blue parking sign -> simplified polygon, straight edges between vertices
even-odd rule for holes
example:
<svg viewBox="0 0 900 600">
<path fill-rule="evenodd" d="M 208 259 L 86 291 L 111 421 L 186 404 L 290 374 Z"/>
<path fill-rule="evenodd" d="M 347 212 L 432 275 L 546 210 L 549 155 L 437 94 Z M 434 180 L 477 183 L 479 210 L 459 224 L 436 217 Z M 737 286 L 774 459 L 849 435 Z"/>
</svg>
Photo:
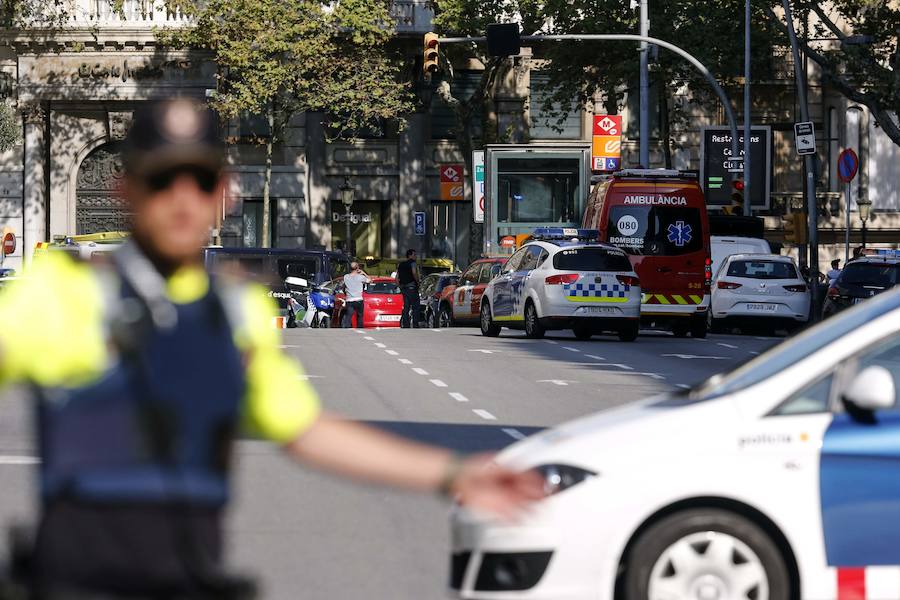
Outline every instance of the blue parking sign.
<svg viewBox="0 0 900 600">
<path fill-rule="evenodd" d="M 619 170 L 621 158 L 605 158 L 605 170 L 612 171 Z"/>
<path fill-rule="evenodd" d="M 426 232 L 426 212 L 415 211 L 414 214 L 414 225 L 415 235 L 424 236 Z"/>
</svg>

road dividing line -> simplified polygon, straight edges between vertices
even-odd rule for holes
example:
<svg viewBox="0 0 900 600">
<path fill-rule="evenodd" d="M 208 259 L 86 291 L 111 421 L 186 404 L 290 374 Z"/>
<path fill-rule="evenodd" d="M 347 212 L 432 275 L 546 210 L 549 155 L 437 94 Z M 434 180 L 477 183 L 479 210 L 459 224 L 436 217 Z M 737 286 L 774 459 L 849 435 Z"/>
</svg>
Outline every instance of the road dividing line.
<svg viewBox="0 0 900 600">
<path fill-rule="evenodd" d="M 304 374 L 297 377 L 301 380 L 307 380 L 315 378 L 324 378 L 324 376 L 318 375 L 312 375 Z"/>
<path fill-rule="evenodd" d="M 481 409 L 473 409 L 473 413 L 486 420 L 496 420 L 496 417 L 489 412 L 485 410 Z"/>
<path fill-rule="evenodd" d="M 393 350 L 387 349 L 384 351 L 389 355 L 394 356 L 398 356 L 399 353 Z"/>
<path fill-rule="evenodd" d="M 450 394 L 449 392 L 450 397 L 459 402 L 469 402 L 469 399 L 467 397 L 460 393 L 455 392 L 451 392 Z"/>
<path fill-rule="evenodd" d="M 446 383 L 439 379 L 430 379 L 430 382 L 437 387 L 444 388 L 449 387 Z"/>
<path fill-rule="evenodd" d="M 4 455 L 0 455 L 0 465 L 31 465 L 40 464 L 40 460 L 38 457 L 30 456 Z"/>
<path fill-rule="evenodd" d="M 549 344 L 555 345 L 559 344 L 555 341 L 549 340 L 544 340 L 545 342 Z"/>
<path fill-rule="evenodd" d="M 411 369 L 414 370 L 412 371 L 420 375 L 427 376 L 429 373 L 424 369 L 416 367 L 416 368 Z"/>
<path fill-rule="evenodd" d="M 754 355 L 759 355 L 760 353 L 761 352 L 754 351 L 750 351 L 749 354 Z"/>
<path fill-rule="evenodd" d="M 433 332 L 438 332 L 438 333 L 442 332 L 442 330 L 437 328 L 433 328 L 429 330 Z"/>
<path fill-rule="evenodd" d="M 410 365 L 414 363 L 411 360 L 403 358 L 399 358 L 401 359 L 398 359 L 400 363 L 406 365 Z"/>
<path fill-rule="evenodd" d="M 596 360 L 606 360 L 605 358 L 595 355 L 589 354 L 584 355 L 588 358 Z"/>
<path fill-rule="evenodd" d="M 690 360 L 692 359 L 713 360 L 730 360 L 726 357 L 699 355 L 671 353 L 669 354 L 661 354 L 660 357 L 671 357 Z"/>
<path fill-rule="evenodd" d="M 675 388 L 676 387 L 683 389 L 690 389 L 691 387 L 690 385 L 684 384 L 675 384 Z"/>
<path fill-rule="evenodd" d="M 516 429 L 512 428 L 503 428 L 502 431 L 511 437 L 516 440 L 521 440 L 528 436 L 526 435 Z"/>
<path fill-rule="evenodd" d="M 637 375 L 646 376 L 658 380 L 664 380 L 665 378 L 664 376 L 657 373 L 647 372 L 633 372 L 628 375 Z"/>
<path fill-rule="evenodd" d="M 295 345 L 279 345 L 278 347 L 281 349 L 297 349 L 302 347 L 303 346 Z"/>
<path fill-rule="evenodd" d="M 378 348 L 382 349 L 386 348 L 386 345 L 382 343 L 375 343 L 375 346 Z"/>
<path fill-rule="evenodd" d="M 496 352 L 500 352 L 499 350 L 477 349 L 470 349 L 467 351 L 472 352 L 478 352 L 484 354 L 492 354 Z"/>
<path fill-rule="evenodd" d="M 738 346 L 721 342 L 718 342 L 717 345 L 728 348 L 733 349 L 738 349 Z"/>
<path fill-rule="evenodd" d="M 549 379 L 547 380 L 537 380 L 537 383 L 552 383 L 558 386 L 568 386 L 569 381 L 565 380 L 553 379 Z M 571 383 L 575 383 L 574 381 Z"/>
<path fill-rule="evenodd" d="M 370 341 L 374 341 L 376 339 L 373 337 L 369 336 L 365 336 L 363 339 Z"/>
<path fill-rule="evenodd" d="M 572 347 L 568 347 L 564 346 L 562 348 L 565 350 L 573 352 L 581 352 L 580 349 Z"/>
</svg>

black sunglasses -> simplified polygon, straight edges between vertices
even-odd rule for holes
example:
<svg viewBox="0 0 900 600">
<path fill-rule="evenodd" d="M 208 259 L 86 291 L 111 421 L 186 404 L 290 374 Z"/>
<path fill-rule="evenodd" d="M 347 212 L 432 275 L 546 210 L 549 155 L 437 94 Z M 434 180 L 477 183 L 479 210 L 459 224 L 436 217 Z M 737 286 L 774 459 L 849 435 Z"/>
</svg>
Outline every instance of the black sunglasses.
<svg viewBox="0 0 900 600">
<path fill-rule="evenodd" d="M 201 190 L 206 193 L 211 193 L 214 191 L 219 179 L 219 173 L 209 169 L 197 166 L 187 165 L 172 168 L 150 175 L 145 178 L 146 185 L 153 191 L 158 192 L 169 188 L 179 176 L 184 175 L 190 176 L 194 179 Z"/>
</svg>

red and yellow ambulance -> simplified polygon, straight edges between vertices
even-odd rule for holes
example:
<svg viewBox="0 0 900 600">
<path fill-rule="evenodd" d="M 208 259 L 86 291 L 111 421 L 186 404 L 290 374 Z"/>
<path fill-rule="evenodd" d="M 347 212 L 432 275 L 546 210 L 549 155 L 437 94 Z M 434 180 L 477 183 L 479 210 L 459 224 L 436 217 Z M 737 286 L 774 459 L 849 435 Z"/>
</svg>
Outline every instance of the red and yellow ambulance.
<svg viewBox="0 0 900 600">
<path fill-rule="evenodd" d="M 600 240 L 618 246 L 627 253 L 640 280 L 642 291 L 642 321 L 669 328 L 678 336 L 706 337 L 707 329 L 707 312 L 709 308 L 711 275 L 709 226 L 705 197 L 695 174 L 672 170 L 637 169 L 622 171 L 598 178 L 586 206 L 582 227 L 600 230 Z"/>
</svg>

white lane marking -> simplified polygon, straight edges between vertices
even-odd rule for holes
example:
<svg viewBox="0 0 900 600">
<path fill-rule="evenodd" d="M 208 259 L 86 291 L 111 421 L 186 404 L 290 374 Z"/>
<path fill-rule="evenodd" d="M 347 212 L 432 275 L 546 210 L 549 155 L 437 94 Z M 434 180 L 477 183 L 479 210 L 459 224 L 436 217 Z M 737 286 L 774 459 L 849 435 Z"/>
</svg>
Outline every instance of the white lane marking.
<svg viewBox="0 0 900 600">
<path fill-rule="evenodd" d="M 374 341 L 376 339 L 373 337 L 369 336 L 365 336 L 363 339 L 370 341 Z"/>
<path fill-rule="evenodd" d="M 297 349 L 302 347 L 298 345 L 297 345 L 279 345 L 278 347 L 281 349 Z"/>
<path fill-rule="evenodd" d="M 30 456 L 4 455 L 0 455 L 0 465 L 29 465 L 40 464 L 40 460 L 38 457 Z"/>
<path fill-rule="evenodd" d="M 298 377 L 301 380 L 307 380 L 317 378 L 323 378 L 326 376 L 316 375 L 303 374 Z"/>
<path fill-rule="evenodd" d="M 502 431 L 511 437 L 516 440 L 521 440 L 528 436 L 514 428 L 503 428 Z"/>
<path fill-rule="evenodd" d="M 382 343 L 375 343 L 375 346 L 378 348 L 382 349 L 386 348 L 386 345 Z"/>
<path fill-rule="evenodd" d="M 549 344 L 555 345 L 559 344 L 555 341 L 549 340 L 544 340 L 545 342 Z"/>
<path fill-rule="evenodd" d="M 438 333 L 442 332 L 442 330 L 437 328 L 433 328 L 429 330 L 433 332 L 438 332 Z"/>
<path fill-rule="evenodd" d="M 665 377 L 657 373 L 645 372 L 633 372 L 632 375 L 638 375 L 647 376 L 653 379 L 660 380 L 666 379 L 665 378 Z"/>
<path fill-rule="evenodd" d="M 718 342 L 717 345 L 728 348 L 732 349 L 736 349 L 739 347 L 738 346 L 721 342 Z"/>
<path fill-rule="evenodd" d="M 570 381 L 565 380 L 553 379 L 548 379 L 546 380 L 537 380 L 537 383 L 551 383 L 558 386 L 567 386 Z M 576 382 L 571 380 L 571 383 L 578 383 Z"/>
<path fill-rule="evenodd" d="M 426 376 L 429 374 L 426 370 L 421 368 L 416 367 L 411 370 L 420 375 Z"/>
<path fill-rule="evenodd" d="M 429 381 L 434 385 L 437 387 L 444 388 L 449 387 L 446 383 L 439 379 L 430 379 Z"/>
<path fill-rule="evenodd" d="M 473 409 L 473 413 L 486 420 L 496 420 L 495 416 L 486 410 L 480 409 Z"/>
<path fill-rule="evenodd" d="M 389 355 L 394 356 L 398 356 L 399 353 L 393 350 L 387 349 L 384 351 Z"/>
<path fill-rule="evenodd" d="M 562 348 L 565 350 L 573 352 L 578 352 L 582 351 L 580 349 L 571 347 L 563 346 Z"/>
<path fill-rule="evenodd" d="M 467 351 L 472 352 L 478 352 L 484 354 L 488 354 L 498 353 L 502 352 L 498 350 L 476 349 L 470 349 Z"/>
<path fill-rule="evenodd" d="M 701 355 L 683 354 L 679 354 L 676 353 L 672 354 L 663 354 L 659 356 L 664 357 L 673 357 L 683 359 L 696 359 L 719 360 L 728 360 L 728 357 L 710 356 Z"/>
<path fill-rule="evenodd" d="M 401 359 L 398 359 L 400 363 L 406 365 L 410 365 L 414 363 L 411 360 L 403 358 L 399 358 Z"/>
<path fill-rule="evenodd" d="M 590 354 L 586 354 L 585 356 L 588 358 L 596 360 L 607 360 L 604 358 L 596 355 Z"/>
<path fill-rule="evenodd" d="M 750 351 L 749 354 L 754 355 L 759 355 L 760 353 L 761 352 L 754 351 Z"/>
<path fill-rule="evenodd" d="M 634 367 L 620 363 L 600 363 L 602 364 L 594 363 L 571 363 L 569 364 L 590 366 L 599 367 L 615 367 L 624 370 L 632 371 Z"/>
<path fill-rule="evenodd" d="M 449 392 L 450 397 L 459 402 L 469 402 L 469 399 L 467 397 L 460 393 L 455 392 L 451 392 L 450 394 Z"/>
<path fill-rule="evenodd" d="M 691 387 L 690 385 L 684 384 L 675 384 L 675 388 L 676 387 L 683 389 L 690 389 Z"/>
</svg>

